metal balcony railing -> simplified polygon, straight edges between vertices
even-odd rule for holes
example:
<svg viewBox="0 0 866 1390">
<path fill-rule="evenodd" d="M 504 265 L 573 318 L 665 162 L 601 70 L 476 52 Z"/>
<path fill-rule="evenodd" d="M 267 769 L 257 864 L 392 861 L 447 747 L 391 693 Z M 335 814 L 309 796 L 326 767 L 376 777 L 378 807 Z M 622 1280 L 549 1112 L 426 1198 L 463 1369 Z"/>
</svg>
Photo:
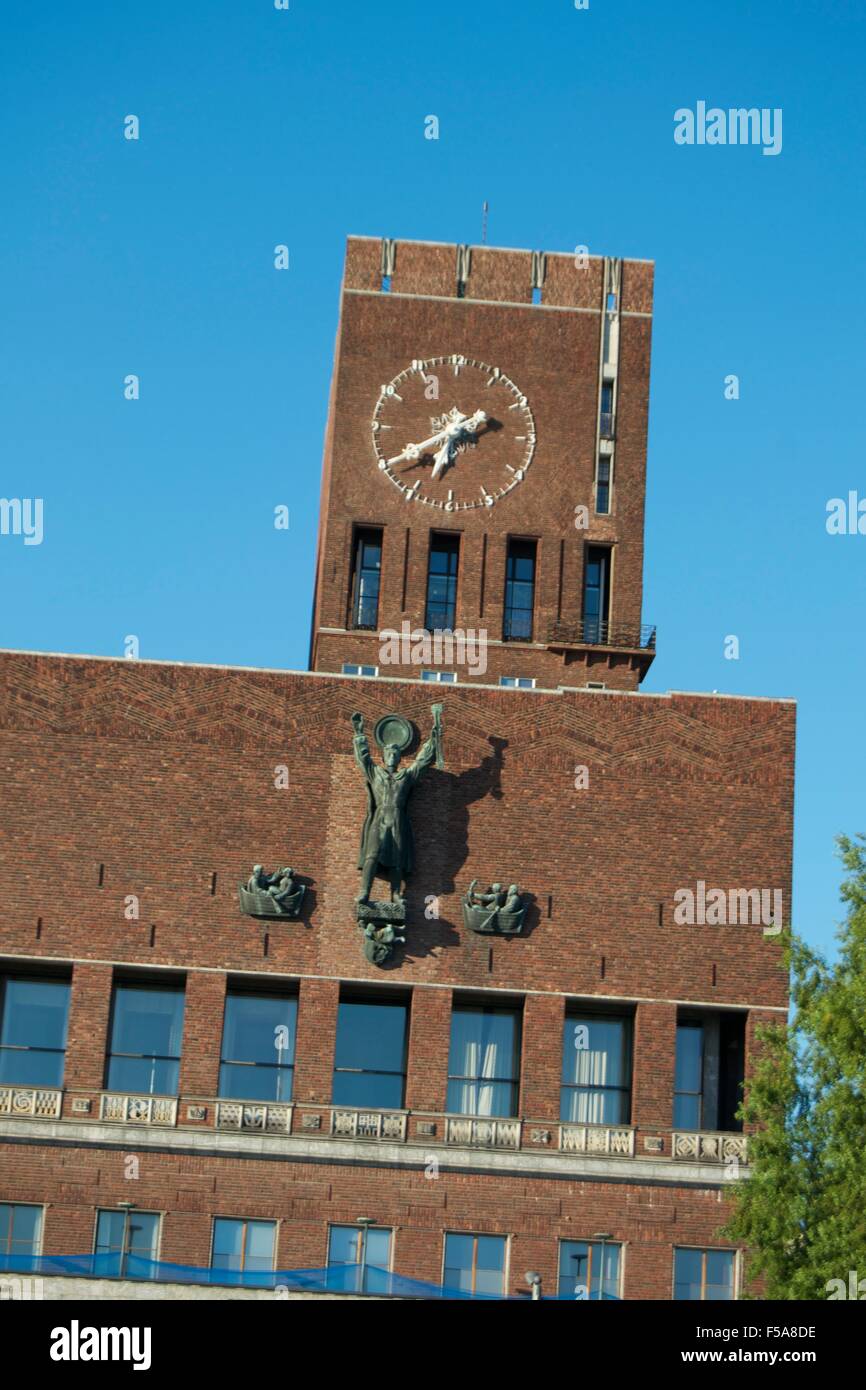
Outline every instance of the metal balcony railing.
<svg viewBox="0 0 866 1390">
<path fill-rule="evenodd" d="M 643 624 L 638 627 L 617 626 L 595 619 L 573 622 L 556 621 L 550 624 L 546 640 L 548 645 L 585 645 L 637 649 L 656 649 L 656 625 Z"/>
</svg>

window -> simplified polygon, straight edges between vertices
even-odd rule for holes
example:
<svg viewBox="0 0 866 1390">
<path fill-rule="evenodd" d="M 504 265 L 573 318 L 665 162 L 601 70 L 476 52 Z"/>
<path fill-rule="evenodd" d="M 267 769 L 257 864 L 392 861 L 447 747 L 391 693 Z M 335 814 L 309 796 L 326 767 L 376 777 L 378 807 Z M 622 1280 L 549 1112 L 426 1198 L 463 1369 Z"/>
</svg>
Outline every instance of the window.
<svg viewBox="0 0 866 1390">
<path fill-rule="evenodd" d="M 381 529 L 364 529 L 356 532 L 353 571 L 351 611 L 351 627 L 358 629 L 375 629 L 377 625 L 380 587 L 382 536 Z"/>
<path fill-rule="evenodd" d="M 264 1101 L 289 1101 L 292 1095 L 297 1002 L 294 998 L 250 993 L 230 992 L 226 999 L 223 1028 L 219 1088 L 219 1096 Z"/>
<path fill-rule="evenodd" d="M 94 1273 L 111 1277 L 123 1277 L 129 1272 L 138 1277 L 155 1277 L 156 1271 L 137 1264 L 136 1260 L 157 1261 L 160 1217 L 158 1213 L 119 1209 L 98 1211 L 94 1253 L 99 1257 Z"/>
<path fill-rule="evenodd" d="M 728 1250 L 705 1250 L 680 1248 L 674 1250 L 674 1301 L 730 1301 L 734 1299 L 735 1252 Z"/>
<path fill-rule="evenodd" d="M 448 631 L 453 630 L 456 612 L 456 601 L 460 540 L 460 535 L 433 533 L 431 539 L 428 568 L 425 627 L 430 632 L 437 630 Z"/>
<path fill-rule="evenodd" d="M 699 1023 L 685 1023 L 677 1026 L 674 1096 L 674 1129 L 700 1130 L 702 1125 L 703 1026 Z"/>
<path fill-rule="evenodd" d="M 381 1293 L 388 1291 L 388 1276 L 391 1260 L 391 1230 L 362 1226 L 332 1226 L 329 1233 L 328 1268 L 338 1270 L 336 1284 L 329 1282 L 329 1287 L 337 1287 L 345 1291 Z"/>
<path fill-rule="evenodd" d="M 6 978 L 0 981 L 0 1084 L 60 1087 L 63 1081 L 69 998 L 69 985 L 65 982 L 43 979 Z"/>
<path fill-rule="evenodd" d="M 499 686 L 517 688 L 535 688 L 536 682 L 535 678 L 501 676 L 499 679 Z"/>
<path fill-rule="evenodd" d="M 583 607 L 584 639 L 587 643 L 604 644 L 608 639 L 609 601 L 610 591 L 610 548 L 590 546 L 586 550 Z"/>
<path fill-rule="evenodd" d="M 114 991 L 110 1047 L 106 1084 L 108 1090 L 167 1095 L 177 1095 L 183 1019 L 184 997 L 182 988 L 164 988 L 135 985 L 116 985 Z"/>
<path fill-rule="evenodd" d="M 600 431 L 601 437 L 607 439 L 612 438 L 614 433 L 614 385 L 612 381 L 606 381 L 602 383 L 601 394 Z"/>
<path fill-rule="evenodd" d="M 606 1124 L 628 1123 L 630 1113 L 631 1053 L 631 1023 L 625 1018 L 587 1014 L 571 1016 L 566 1020 L 563 1054 L 560 1118 L 567 1122 Z"/>
<path fill-rule="evenodd" d="M 493 1236 L 447 1233 L 445 1237 L 444 1284 L 445 1289 L 470 1294 L 501 1296 L 504 1292 L 504 1284 L 506 1249 L 506 1238 L 502 1236 Z"/>
<path fill-rule="evenodd" d="M 599 1242 L 560 1241 L 558 1294 L 581 1299 L 620 1299 L 620 1245 Z"/>
<path fill-rule="evenodd" d="M 264 1220 L 248 1220 L 228 1218 L 214 1218 L 211 1269 L 253 1272 L 267 1272 L 273 1270 L 276 1227 L 276 1222 Z"/>
<path fill-rule="evenodd" d="M 378 676 L 378 667 L 373 665 L 360 665 L 349 663 L 343 663 L 342 668 L 342 674 L 360 677 L 374 677 Z"/>
<path fill-rule="evenodd" d="M 339 1004 L 335 1056 L 332 1104 L 364 1108 L 400 1109 L 403 1105 L 406 1061 L 406 1032 L 407 1010 L 404 1004 L 354 1001 L 344 1001 Z"/>
<path fill-rule="evenodd" d="M 514 1011 L 479 1007 L 456 1008 L 452 1015 L 447 1102 L 447 1110 L 454 1114 L 485 1116 L 512 1116 L 516 1114 L 519 1062 L 518 1017 Z"/>
<path fill-rule="evenodd" d="M 2 1203 L 0 1207 L 0 1257 L 14 1257 L 10 1263 L 12 1268 L 16 1267 L 14 1261 L 15 1257 L 22 1258 L 22 1267 L 27 1268 L 26 1260 L 39 1255 L 42 1220 L 42 1206 Z"/>
<path fill-rule="evenodd" d="M 679 1019 L 677 1027 L 673 1123 L 675 1129 L 738 1132 L 742 1131 L 742 1121 L 737 1114 L 742 1092 L 745 1050 L 745 1015 L 732 1011 Z"/>
<path fill-rule="evenodd" d="M 540 305 L 542 302 L 542 288 L 537 286 L 532 288 L 532 305 Z"/>
<path fill-rule="evenodd" d="M 421 674 L 421 679 L 427 681 L 432 681 L 442 683 L 456 683 L 457 677 L 456 672 L 422 669 Z"/>
<path fill-rule="evenodd" d="M 595 509 L 597 514 L 609 514 L 611 497 L 611 456 L 600 454 L 598 458 L 596 486 L 596 500 Z"/>
<path fill-rule="evenodd" d="M 617 306 L 617 296 L 615 292 L 609 292 L 606 297 L 606 307 L 608 312 L 616 312 Z"/>
<path fill-rule="evenodd" d="M 532 637 L 536 557 L 536 542 L 527 540 L 509 540 L 506 561 L 506 581 L 504 615 L 503 641 L 530 641 Z"/>
</svg>

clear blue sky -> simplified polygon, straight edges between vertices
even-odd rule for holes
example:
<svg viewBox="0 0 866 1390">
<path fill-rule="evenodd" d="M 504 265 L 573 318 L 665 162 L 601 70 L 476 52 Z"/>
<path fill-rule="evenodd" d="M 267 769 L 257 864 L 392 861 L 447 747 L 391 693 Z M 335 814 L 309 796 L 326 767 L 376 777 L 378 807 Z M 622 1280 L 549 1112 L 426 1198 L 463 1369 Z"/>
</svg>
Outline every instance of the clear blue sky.
<svg viewBox="0 0 866 1390">
<path fill-rule="evenodd" d="M 1 647 L 121 656 L 126 634 L 139 636 L 142 657 L 302 669 L 306 666 L 322 443 L 345 236 L 350 233 L 449 241 L 480 241 L 482 199 L 489 199 L 491 244 L 652 258 L 657 262 L 644 618 L 659 625 L 659 655 L 645 688 L 795 696 L 800 706 L 794 923 L 812 940 L 827 945 L 840 912 L 833 835 L 866 828 L 864 577 L 866 536 L 830 537 L 825 530 L 826 500 L 865 488 L 863 403 L 864 74 L 866 9 L 861 0 L 704 3 L 595 0 L 582 12 L 570 0 L 294 1 L 284 13 L 269 0 L 89 0 L 85 6 L 6 0 L 0 20 L 4 213 L 0 222 L 0 495 L 45 498 L 45 541 L 38 547 L 0 536 Z M 673 111 L 697 104 L 783 108 L 783 152 L 770 158 L 755 147 L 676 146 Z M 275 504 L 291 506 L 290 532 L 273 530 Z M 274 244 L 289 244 L 291 270 L 273 270 Z M 140 375 L 141 400 L 124 401 L 123 378 Z M 740 661 L 723 659 L 725 635 L 740 637 Z M 723 399 L 726 374 L 740 376 L 740 400 Z M 140 140 L 122 138 L 127 114 L 140 117 Z M 439 116 L 440 140 L 423 139 L 426 115 Z"/>
</svg>

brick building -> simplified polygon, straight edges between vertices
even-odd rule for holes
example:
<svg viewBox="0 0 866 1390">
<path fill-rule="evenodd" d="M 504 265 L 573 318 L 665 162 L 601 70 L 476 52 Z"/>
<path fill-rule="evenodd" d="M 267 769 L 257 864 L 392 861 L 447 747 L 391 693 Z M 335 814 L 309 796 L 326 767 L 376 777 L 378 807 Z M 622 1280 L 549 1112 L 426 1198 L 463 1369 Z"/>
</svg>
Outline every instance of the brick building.
<svg viewBox="0 0 866 1390">
<path fill-rule="evenodd" d="M 795 708 L 790 701 L 639 692 L 656 640 L 642 621 L 642 558 L 652 283 L 650 263 L 350 238 L 326 438 L 310 672 L 296 673 L 16 653 L 0 655 L 0 714 L 4 776 L 0 916 L 0 1269 L 44 1271 L 58 1296 L 74 1272 L 116 1297 L 115 1277 L 151 1275 L 168 1288 L 174 1265 L 215 1268 L 214 1282 L 301 1284 L 284 1271 L 331 1269 L 308 1287 L 377 1293 L 446 1289 L 489 1294 L 527 1292 L 526 1271 L 538 1273 L 544 1295 L 649 1298 L 736 1296 L 741 1258 L 720 1235 L 726 1183 L 749 1159 L 735 1111 L 759 1023 L 785 1015 L 788 994 L 772 920 L 755 915 L 778 890 L 789 916 Z M 409 801 L 416 856 L 405 890 L 405 939 L 371 960 L 359 905 L 358 849 L 368 794 L 353 752 L 351 715 L 361 712 L 375 758 L 379 721 L 428 736 L 433 702 L 443 705 L 444 765 L 425 768 Z M 289 865 L 304 892 L 297 917 L 245 915 L 237 893 L 255 865 Z M 462 903 L 471 883 L 517 883 L 525 918 L 511 935 L 491 905 L 484 932 Z M 416 646 L 421 630 L 473 635 L 474 646 Z M 683 922 L 684 889 L 711 905 L 704 922 Z"/>
</svg>

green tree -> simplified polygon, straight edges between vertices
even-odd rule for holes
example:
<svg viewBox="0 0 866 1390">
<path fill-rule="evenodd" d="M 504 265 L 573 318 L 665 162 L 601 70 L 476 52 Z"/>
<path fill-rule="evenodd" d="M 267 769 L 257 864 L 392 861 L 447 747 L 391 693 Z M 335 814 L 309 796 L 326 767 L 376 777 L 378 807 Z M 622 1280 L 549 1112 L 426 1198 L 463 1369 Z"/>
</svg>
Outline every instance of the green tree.
<svg viewBox="0 0 866 1390">
<path fill-rule="evenodd" d="M 740 1112 L 743 1120 L 759 1128 L 750 1138 L 750 1176 L 734 1189 L 735 1210 L 724 1235 L 749 1247 L 748 1275 L 763 1279 L 763 1296 L 773 1299 L 827 1299 L 829 1280 L 843 1280 L 847 1289 L 850 1270 L 866 1280 L 866 835 L 852 840 L 839 836 L 839 852 L 847 873 L 840 893 L 848 914 L 838 933 L 839 959 L 831 964 L 792 932 L 786 932 L 784 964 L 790 972 L 794 1014 L 791 1026 L 771 1025 L 758 1031 L 759 1057 Z"/>
</svg>

